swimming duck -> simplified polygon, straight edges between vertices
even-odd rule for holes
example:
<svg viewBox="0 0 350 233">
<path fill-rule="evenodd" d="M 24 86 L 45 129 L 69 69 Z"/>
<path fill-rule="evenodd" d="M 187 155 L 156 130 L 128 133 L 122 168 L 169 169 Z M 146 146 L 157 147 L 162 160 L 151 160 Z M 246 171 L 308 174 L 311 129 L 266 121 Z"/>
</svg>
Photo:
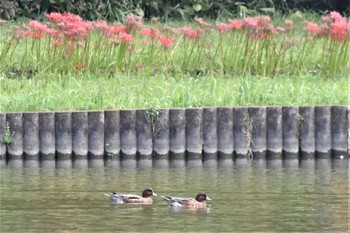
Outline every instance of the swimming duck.
<svg viewBox="0 0 350 233">
<path fill-rule="evenodd" d="M 205 200 L 212 200 L 204 193 L 198 193 L 195 199 L 193 198 L 186 198 L 167 196 L 161 196 L 170 206 L 183 207 L 184 207 L 205 208 L 206 206 Z"/>
<path fill-rule="evenodd" d="M 128 203 L 129 204 L 151 204 L 153 203 L 152 196 L 157 196 L 151 188 L 147 188 L 142 192 L 142 196 L 137 195 L 133 194 L 126 194 L 113 192 L 109 193 L 105 193 L 105 195 L 109 197 L 112 201 L 117 203 L 120 204 Z"/>
</svg>

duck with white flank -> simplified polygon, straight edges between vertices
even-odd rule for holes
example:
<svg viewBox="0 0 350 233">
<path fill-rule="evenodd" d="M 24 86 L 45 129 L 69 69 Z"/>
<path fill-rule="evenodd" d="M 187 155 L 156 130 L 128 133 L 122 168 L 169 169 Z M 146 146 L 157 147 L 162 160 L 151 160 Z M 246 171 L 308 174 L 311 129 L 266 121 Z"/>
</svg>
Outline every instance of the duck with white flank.
<svg viewBox="0 0 350 233">
<path fill-rule="evenodd" d="M 195 199 L 193 198 L 171 197 L 173 196 L 162 196 L 162 197 L 170 206 L 181 207 L 203 208 L 207 207 L 206 206 L 206 200 L 212 200 L 204 193 L 198 193 Z"/>
<path fill-rule="evenodd" d="M 142 195 L 141 196 L 133 194 L 126 194 L 114 192 L 109 193 L 105 193 L 105 195 L 109 197 L 113 202 L 120 204 L 125 204 L 123 203 L 130 204 L 142 204 L 149 205 L 153 203 L 152 196 L 157 196 L 151 188 L 146 188 L 142 193 Z"/>
</svg>

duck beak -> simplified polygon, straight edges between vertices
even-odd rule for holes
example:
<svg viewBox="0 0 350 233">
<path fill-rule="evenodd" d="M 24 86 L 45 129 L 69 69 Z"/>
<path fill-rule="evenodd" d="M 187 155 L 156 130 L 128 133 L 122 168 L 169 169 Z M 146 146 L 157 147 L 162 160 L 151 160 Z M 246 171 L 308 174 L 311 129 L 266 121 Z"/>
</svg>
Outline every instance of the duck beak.
<svg viewBox="0 0 350 233">
<path fill-rule="evenodd" d="M 157 194 L 153 192 L 153 196 L 157 196 Z"/>
<path fill-rule="evenodd" d="M 210 200 L 211 202 L 211 200 L 207 195 L 206 200 Z"/>
</svg>

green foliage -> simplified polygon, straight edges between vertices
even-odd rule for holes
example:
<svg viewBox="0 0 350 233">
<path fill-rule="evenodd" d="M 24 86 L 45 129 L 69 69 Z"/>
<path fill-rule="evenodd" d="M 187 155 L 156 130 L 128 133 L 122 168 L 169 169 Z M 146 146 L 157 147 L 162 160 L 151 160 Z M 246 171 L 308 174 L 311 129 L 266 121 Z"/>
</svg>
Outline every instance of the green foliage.
<svg viewBox="0 0 350 233">
<path fill-rule="evenodd" d="M 159 17 L 165 20 L 172 18 L 182 18 L 184 19 L 196 17 L 209 17 L 214 19 L 222 17 L 242 16 L 261 14 L 272 14 L 277 11 L 288 12 L 295 9 L 304 9 L 316 11 L 326 11 L 333 10 L 345 12 L 350 10 L 350 6 L 345 2 L 348 0 L 292 0 L 288 1 L 284 0 L 241 0 L 239 1 L 233 0 L 134 0 L 72 0 L 2 0 L 0 3 L 0 18 L 5 19 L 13 19 L 21 17 L 36 18 L 44 12 L 69 12 L 80 16 L 85 19 L 91 20 L 100 19 L 105 19 L 115 21 L 122 21 L 125 15 L 132 13 L 146 18 Z"/>
<path fill-rule="evenodd" d="M 90 1 L 82 0 L 19 0 L 15 1 L 11 0 L 3 0 L 0 4 L 0 18 L 7 19 L 14 19 L 19 17 L 36 18 L 44 12 L 68 12 L 79 15 L 84 18 L 89 20 L 98 19 L 118 20 L 122 21 L 126 15 L 133 13 L 137 10 L 137 6 L 133 4 L 138 1 L 103 0 L 94 0 Z"/>
<path fill-rule="evenodd" d="M 3 134 L 2 142 L 7 145 L 11 143 L 13 141 L 13 137 L 14 133 L 10 131 L 12 130 L 10 128 L 9 122 L 6 122 L 5 129 L 4 133 Z"/>
<path fill-rule="evenodd" d="M 133 1 L 99 0 L 88 1 L 82 0 L 73 1 L 69 0 L 49 0 L 50 4 L 50 12 L 68 12 L 79 15 L 84 18 L 89 20 L 100 19 L 104 19 L 122 21 L 126 15 L 130 14 L 135 8 L 133 4 Z"/>
<path fill-rule="evenodd" d="M 21 14 L 19 12 L 20 9 L 17 2 L 8 0 L 9 1 L 5 0 L 6 1 L 1 1 L 0 6 L 0 18 L 5 19 L 12 19 Z"/>
<path fill-rule="evenodd" d="M 147 113 L 150 118 L 154 118 L 158 117 L 159 113 L 159 108 L 157 107 L 152 107 L 148 109 L 147 112 Z"/>
</svg>

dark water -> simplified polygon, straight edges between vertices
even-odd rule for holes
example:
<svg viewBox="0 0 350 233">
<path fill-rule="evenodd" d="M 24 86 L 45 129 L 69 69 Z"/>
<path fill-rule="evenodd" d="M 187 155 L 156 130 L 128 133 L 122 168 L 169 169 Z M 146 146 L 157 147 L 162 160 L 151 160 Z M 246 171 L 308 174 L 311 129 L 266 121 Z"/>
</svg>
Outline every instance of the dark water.
<svg viewBox="0 0 350 233">
<path fill-rule="evenodd" d="M 311 161 L 301 166 L 262 166 L 256 162 L 236 165 L 222 163 L 217 166 L 203 166 L 195 168 L 149 168 L 142 169 L 115 167 L 87 168 L 67 168 L 63 169 L 47 168 L 17 168 L 1 167 L 1 199 L 0 232 L 115 232 L 119 231 L 142 232 L 240 232 L 349 232 L 349 172 L 348 167 L 326 160 L 316 162 Z M 155 197 L 153 206 L 119 205 L 111 203 L 103 194 L 107 191 L 116 191 L 139 194 L 146 187 L 152 187 L 158 195 L 168 194 L 178 196 L 193 197 L 198 191 L 204 191 L 213 200 L 209 202 L 210 207 L 204 210 L 170 209 L 160 197 Z"/>
</svg>

